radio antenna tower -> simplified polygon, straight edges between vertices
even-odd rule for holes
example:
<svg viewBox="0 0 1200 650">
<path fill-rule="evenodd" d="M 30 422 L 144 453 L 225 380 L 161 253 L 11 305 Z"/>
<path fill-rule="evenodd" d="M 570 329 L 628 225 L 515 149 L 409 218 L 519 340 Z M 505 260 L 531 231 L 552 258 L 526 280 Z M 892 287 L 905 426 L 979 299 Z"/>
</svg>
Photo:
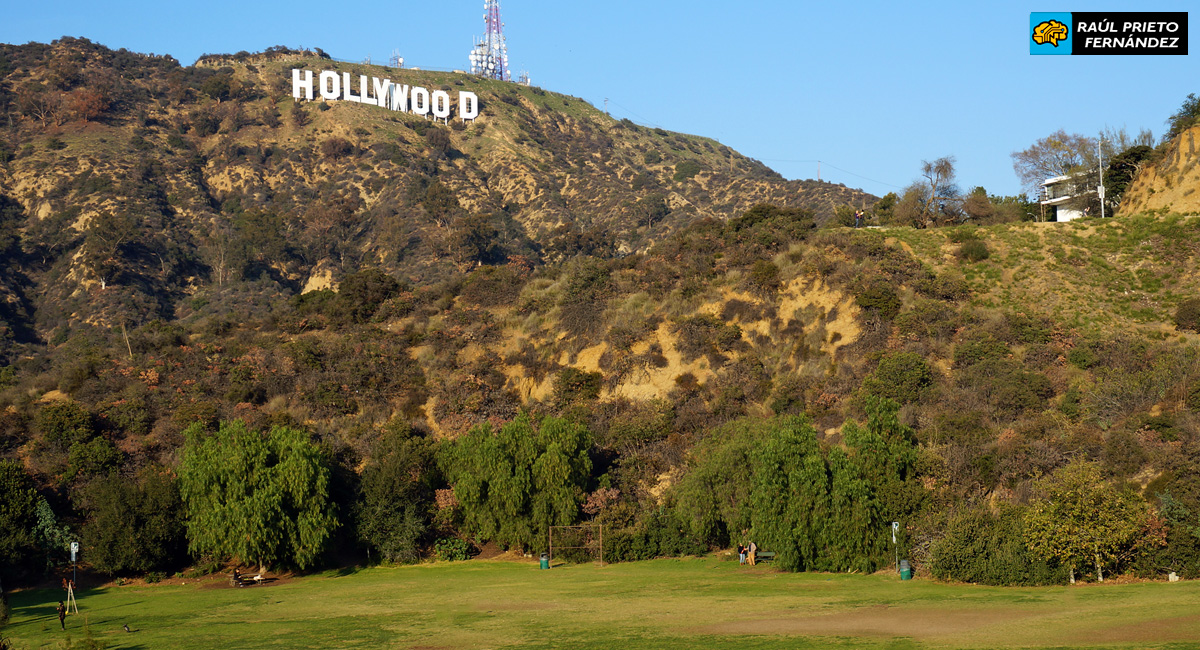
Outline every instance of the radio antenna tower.
<svg viewBox="0 0 1200 650">
<path fill-rule="evenodd" d="M 486 27 L 486 36 L 475 45 L 470 54 L 471 72 L 486 78 L 506 81 L 510 80 L 508 65 L 508 58 L 505 39 L 503 32 L 503 24 L 500 19 L 500 0 L 485 0 L 484 6 L 485 10 L 484 19 Z"/>
</svg>

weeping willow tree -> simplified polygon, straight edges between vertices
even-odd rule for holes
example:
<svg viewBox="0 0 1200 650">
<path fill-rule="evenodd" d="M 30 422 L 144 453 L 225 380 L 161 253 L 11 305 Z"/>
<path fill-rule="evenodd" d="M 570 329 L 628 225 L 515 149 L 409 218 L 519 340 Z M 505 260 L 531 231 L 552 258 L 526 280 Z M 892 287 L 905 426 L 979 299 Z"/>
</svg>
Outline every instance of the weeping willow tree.
<svg viewBox="0 0 1200 650">
<path fill-rule="evenodd" d="M 592 467 L 588 452 L 591 445 L 590 435 L 584 425 L 549 416 L 536 425 L 528 416 L 521 416 L 496 430 L 488 423 L 476 426 L 465 436 L 443 448 L 440 462 L 462 508 L 465 530 L 479 539 L 527 549 L 542 550 L 549 526 L 573 524 L 577 521 Z"/>
<path fill-rule="evenodd" d="M 924 493 L 915 477 L 916 449 L 911 430 L 900 423 L 896 417 L 898 405 L 890 400 L 868 397 L 866 407 L 868 418 L 864 426 L 850 421 L 843 429 L 844 445 L 823 450 L 809 420 L 789 416 L 769 421 L 762 433 L 761 444 L 753 459 L 753 475 L 750 502 L 753 538 L 760 548 L 776 552 L 779 566 L 788 570 L 849 571 L 872 572 L 891 561 L 891 521 L 906 519 L 921 507 Z"/>
<path fill-rule="evenodd" d="M 179 473 L 180 491 L 186 507 L 189 550 L 196 555 L 225 558 L 266 566 L 285 564 L 303 569 L 314 565 L 338 524 L 329 495 L 329 471 L 322 453 L 301 430 L 276 426 L 265 432 L 251 430 L 241 421 L 223 422 L 215 434 L 207 435 L 198 424 L 185 431 L 186 443 Z"/>
</svg>

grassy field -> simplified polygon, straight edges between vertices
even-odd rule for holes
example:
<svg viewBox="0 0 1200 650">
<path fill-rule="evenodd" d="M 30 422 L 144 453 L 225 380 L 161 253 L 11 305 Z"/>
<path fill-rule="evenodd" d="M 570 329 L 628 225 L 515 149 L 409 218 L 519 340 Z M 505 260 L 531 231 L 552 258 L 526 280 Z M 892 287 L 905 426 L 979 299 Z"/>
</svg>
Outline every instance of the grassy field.
<svg viewBox="0 0 1200 650">
<path fill-rule="evenodd" d="M 703 558 L 598 566 L 566 566 L 540 572 L 530 563 L 479 561 L 332 573 L 236 590 L 216 578 L 186 584 L 112 587 L 84 591 L 79 595 L 80 615 L 68 617 L 67 632 L 60 631 L 54 610 L 61 591 L 26 591 L 13 594 L 13 620 L 3 632 L 18 648 L 59 648 L 83 641 L 85 615 L 92 636 L 112 649 L 267 648 L 622 648 L 893 648 L 1200 648 L 1200 582 L 1119 584 L 1045 588 L 999 588 L 942 584 L 927 580 L 902 581 L 891 575 L 782 574 L 765 567 L 743 568 L 734 562 Z"/>
</svg>

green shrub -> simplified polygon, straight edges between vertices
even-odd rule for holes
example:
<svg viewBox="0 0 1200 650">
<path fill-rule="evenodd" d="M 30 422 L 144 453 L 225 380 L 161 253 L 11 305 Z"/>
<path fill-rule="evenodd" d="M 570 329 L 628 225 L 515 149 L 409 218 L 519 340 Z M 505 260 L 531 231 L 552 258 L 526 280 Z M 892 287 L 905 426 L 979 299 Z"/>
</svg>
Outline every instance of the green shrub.
<svg viewBox="0 0 1200 650">
<path fill-rule="evenodd" d="M 145 581 L 150 584 L 160 583 L 166 576 L 165 572 L 158 571 L 151 571 L 146 574 Z"/>
<path fill-rule="evenodd" d="M 1190 298 L 1181 302 L 1177 308 L 1175 316 L 1175 322 L 1177 329 L 1195 332 L 1200 332 L 1200 298 Z"/>
<path fill-rule="evenodd" d="M 656 164 L 662 161 L 662 157 L 661 153 L 656 150 L 652 150 L 646 152 L 644 156 L 644 162 L 649 165 Z"/>
<path fill-rule="evenodd" d="M 95 435 L 92 415 L 82 406 L 75 402 L 56 402 L 43 406 L 37 413 L 36 424 L 49 444 L 64 450 L 68 449 L 75 444 L 90 441 Z"/>
<path fill-rule="evenodd" d="M 96 437 L 89 441 L 77 443 L 71 446 L 68 455 L 68 468 L 64 478 L 71 480 L 78 477 L 87 477 L 109 473 L 118 469 L 121 463 L 121 454 L 111 442 L 102 437 Z"/>
<path fill-rule="evenodd" d="M 979 237 L 975 228 L 967 226 L 960 226 L 950 230 L 948 237 L 951 242 L 960 244 L 972 241 L 979 241 Z"/>
<path fill-rule="evenodd" d="M 585 372 L 573 367 L 567 367 L 559 372 L 554 381 L 554 393 L 556 402 L 563 405 L 569 404 L 577 401 L 587 401 L 597 399 L 601 389 L 603 376 L 598 372 Z"/>
<path fill-rule="evenodd" d="M 1059 405 L 1059 410 L 1065 415 L 1073 420 L 1077 419 L 1083 414 L 1082 397 L 1080 390 L 1076 387 L 1072 385 L 1062 396 Z"/>
<path fill-rule="evenodd" d="M 931 277 L 921 278 L 914 282 L 914 287 L 916 291 L 930 297 L 948 301 L 964 299 L 970 297 L 970 287 L 965 278 L 956 273 L 944 273 Z"/>
<path fill-rule="evenodd" d="M 705 355 L 714 367 L 720 367 L 727 360 L 723 353 L 742 349 L 746 346 L 742 338 L 742 331 L 739 326 L 725 323 L 712 314 L 701 314 L 680 320 L 673 324 L 672 330 L 678 337 L 677 347 L 686 362 Z"/>
<path fill-rule="evenodd" d="M 1079 346 L 1073 348 L 1067 353 L 1066 358 L 1070 363 L 1081 369 L 1088 369 L 1092 367 L 1096 364 L 1097 358 L 1095 352 L 1086 347 Z"/>
<path fill-rule="evenodd" d="M 993 514 L 987 506 L 963 508 L 953 516 L 945 527 L 945 535 L 932 545 L 930 553 L 930 572 L 935 578 L 990 585 L 1023 586 L 1062 584 L 1066 579 L 1066 568 L 1052 565 L 1031 553 L 1025 543 L 1023 508 L 1002 505 L 999 514 Z"/>
<path fill-rule="evenodd" d="M 1053 323 L 1048 319 L 1038 316 L 1031 316 L 1020 313 L 1005 313 L 1004 321 L 1008 331 L 1008 335 L 1005 340 L 1012 342 L 1035 344 L 1047 343 L 1050 339 L 1053 327 Z"/>
<path fill-rule="evenodd" d="M 693 536 L 687 523 L 673 510 L 656 509 L 633 526 L 609 532 L 606 528 L 604 544 L 605 561 L 615 562 L 636 561 L 665 557 L 692 555 L 699 555 L 708 551 L 708 547 Z"/>
<path fill-rule="evenodd" d="M 895 325 L 901 334 L 938 339 L 948 338 L 952 335 L 959 322 L 955 311 L 949 306 L 943 303 L 924 299 L 920 299 L 912 305 L 910 309 L 899 314 L 895 319 Z"/>
<path fill-rule="evenodd" d="M 876 280 L 861 288 L 855 295 L 856 304 L 864 310 L 873 311 L 886 321 L 894 318 L 900 310 L 902 303 L 898 294 L 891 284 L 881 280 Z"/>
<path fill-rule="evenodd" d="M 995 412 L 996 417 L 1014 417 L 1027 411 L 1044 409 L 1048 399 L 1054 392 L 1048 378 L 1041 373 L 1025 371 L 1022 366 L 1008 359 L 993 359 L 983 360 L 968 367 L 959 373 L 959 381 L 963 388 L 974 392 L 985 400 Z"/>
<path fill-rule="evenodd" d="M 749 283 L 754 291 L 761 294 L 772 294 L 777 290 L 780 283 L 780 270 L 773 262 L 765 260 L 757 260 L 754 264 L 749 275 Z"/>
<path fill-rule="evenodd" d="M 975 239 L 970 239 L 961 244 L 958 250 L 957 255 L 959 259 L 974 263 L 987 259 L 990 255 L 990 251 L 986 243 L 981 240 Z"/>
<path fill-rule="evenodd" d="M 442 561 L 466 561 L 469 557 L 469 546 L 467 542 L 460 538 L 444 538 L 437 540 L 434 546 L 434 555 L 437 560 Z"/>
<path fill-rule="evenodd" d="M 988 359 L 998 359 L 1006 357 L 1010 352 L 1008 346 L 992 337 L 987 335 L 983 335 L 963 341 L 955 347 L 954 356 L 954 365 L 958 368 L 964 368 Z"/>
<path fill-rule="evenodd" d="M 362 471 L 358 502 L 354 504 L 357 539 L 389 562 L 415 563 L 420 559 L 420 549 L 428 544 L 435 510 L 435 487 L 441 478 L 436 466 L 431 440 L 414 434 L 406 422 L 394 421 L 386 426 L 383 434 L 372 447 L 369 460 Z"/>
<path fill-rule="evenodd" d="M 925 360 L 920 355 L 910 352 L 898 352 L 886 355 L 882 358 L 874 371 L 863 380 L 862 388 L 865 393 L 893 400 L 901 404 L 907 404 L 918 400 L 933 383 L 932 372 Z"/>
<path fill-rule="evenodd" d="M 673 181 L 680 182 L 689 179 L 695 176 L 701 171 L 701 167 L 698 162 L 691 160 L 685 160 L 675 166 L 675 172 L 673 176 Z"/>
</svg>

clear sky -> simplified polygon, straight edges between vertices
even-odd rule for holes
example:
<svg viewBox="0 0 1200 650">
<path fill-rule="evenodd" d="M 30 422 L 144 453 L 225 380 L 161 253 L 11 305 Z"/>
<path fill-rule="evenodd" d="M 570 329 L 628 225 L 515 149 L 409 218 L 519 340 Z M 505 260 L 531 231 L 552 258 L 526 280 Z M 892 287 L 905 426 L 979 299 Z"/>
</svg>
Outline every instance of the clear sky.
<svg viewBox="0 0 1200 650">
<path fill-rule="evenodd" d="M 985 186 L 991 193 L 1014 194 L 1021 191 L 1009 155 L 1058 129 L 1093 135 L 1106 126 L 1164 133 L 1164 122 L 1191 92 L 1200 93 L 1198 56 L 1029 56 L 1029 12 L 1039 11 L 1187 11 L 1193 0 L 982 2 L 874 2 L 614 0 L 607 2 L 501 0 L 512 70 L 528 72 L 536 86 L 582 98 L 638 123 L 715 138 L 793 178 L 816 178 L 819 159 L 822 178 L 881 195 L 916 179 L 921 160 L 955 155 L 961 187 Z M 472 38 L 483 35 L 483 0 L 451 0 L 335 3 L 306 0 L 272 3 L 227 1 L 63 0 L 9 3 L 0 22 L 0 43 L 48 42 L 65 35 L 85 37 L 112 48 L 171 55 L 187 66 L 202 54 L 260 50 L 273 45 L 319 47 L 338 59 L 384 62 L 398 49 L 409 66 L 466 70 Z"/>
</svg>

